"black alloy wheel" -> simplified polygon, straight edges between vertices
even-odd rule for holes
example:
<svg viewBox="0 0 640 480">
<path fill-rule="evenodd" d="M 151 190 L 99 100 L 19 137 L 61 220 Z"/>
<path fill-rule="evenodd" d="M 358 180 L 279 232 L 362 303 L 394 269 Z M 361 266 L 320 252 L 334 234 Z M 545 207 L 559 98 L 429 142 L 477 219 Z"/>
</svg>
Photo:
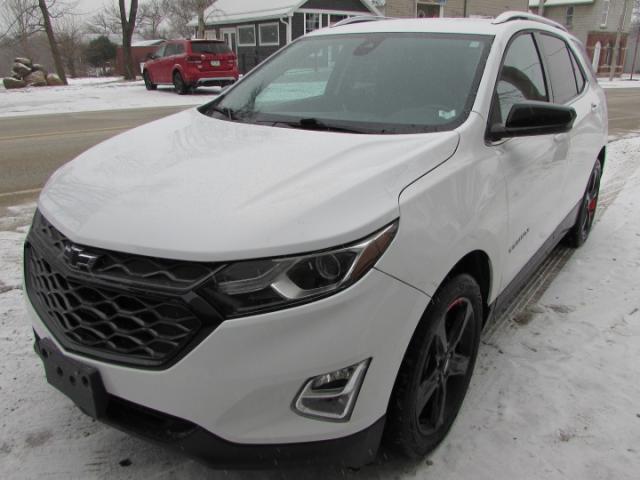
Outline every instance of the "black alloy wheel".
<svg viewBox="0 0 640 480">
<path fill-rule="evenodd" d="M 412 458 L 421 458 L 436 447 L 447 434 L 461 407 L 469 385 L 477 355 L 482 325 L 482 299 L 479 286 L 471 276 L 463 274 L 448 280 L 433 298 L 411 341 L 397 378 L 388 411 L 385 439 L 389 446 Z"/>
<path fill-rule="evenodd" d="M 188 93 L 189 92 L 189 88 L 187 84 L 185 82 L 180 72 L 175 72 L 173 76 L 173 82 L 175 90 L 179 95 L 184 95 Z"/>
<path fill-rule="evenodd" d="M 595 164 L 589 178 L 585 192 L 581 202 L 579 212 L 575 224 L 567 235 L 566 240 L 570 247 L 578 248 L 585 243 L 592 229 L 598 204 L 600 185 L 602 173 L 602 163 L 598 160 Z"/>
</svg>

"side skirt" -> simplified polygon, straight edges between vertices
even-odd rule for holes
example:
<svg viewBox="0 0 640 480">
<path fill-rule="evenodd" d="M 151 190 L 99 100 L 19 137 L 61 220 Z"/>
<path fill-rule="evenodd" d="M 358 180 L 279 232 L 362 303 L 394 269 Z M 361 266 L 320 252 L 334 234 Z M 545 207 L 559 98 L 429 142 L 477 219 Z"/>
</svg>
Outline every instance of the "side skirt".
<svg viewBox="0 0 640 480">
<path fill-rule="evenodd" d="M 581 203 L 579 201 L 572 210 L 540 248 L 524 266 L 516 276 L 500 294 L 489 308 L 490 310 L 485 325 L 489 324 L 505 313 L 517 295 L 521 292 L 536 270 L 560 242 L 571 228 L 575 225 Z"/>
</svg>

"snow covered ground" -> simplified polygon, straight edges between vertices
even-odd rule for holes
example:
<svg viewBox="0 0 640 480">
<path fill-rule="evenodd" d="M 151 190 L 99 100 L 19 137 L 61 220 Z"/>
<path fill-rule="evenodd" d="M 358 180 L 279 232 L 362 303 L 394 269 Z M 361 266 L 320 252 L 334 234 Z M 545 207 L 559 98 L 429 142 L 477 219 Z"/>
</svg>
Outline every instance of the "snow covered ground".
<svg viewBox="0 0 640 480">
<path fill-rule="evenodd" d="M 7 90 L 0 86 L 0 117 L 69 113 L 76 112 L 158 107 L 167 106 L 187 106 L 204 104 L 214 98 L 219 92 L 220 88 L 199 88 L 194 95 L 179 96 L 169 87 L 159 87 L 157 91 L 146 91 L 143 81 L 126 82 L 117 77 L 106 78 L 72 79 L 69 86 L 31 88 Z"/>
<path fill-rule="evenodd" d="M 602 77 L 598 79 L 599 84 L 605 89 L 619 89 L 636 88 L 640 88 L 640 74 L 634 75 L 634 79 L 630 79 L 630 75 L 626 74 L 621 77 L 622 78 L 617 78 L 611 81 L 609 81 L 607 77 Z"/>
<path fill-rule="evenodd" d="M 34 205 L 24 205 L 0 211 L 0 432 L 0 470 L 3 478 L 19 479 L 124 478 L 214 478 L 237 479 L 288 478 L 465 479 L 486 480 L 571 479 L 639 479 L 640 468 L 640 238 L 640 137 L 612 143 L 602 187 L 602 206 L 606 208 L 586 245 L 573 254 L 541 298 L 485 334 L 471 389 L 450 435 L 429 458 L 417 463 L 382 456 L 377 463 L 358 472 L 340 471 L 330 468 L 265 472 L 213 472 L 195 462 L 92 421 L 46 383 L 40 362 L 32 351 L 32 336 L 22 303 L 20 264 L 21 247 Z"/>
</svg>

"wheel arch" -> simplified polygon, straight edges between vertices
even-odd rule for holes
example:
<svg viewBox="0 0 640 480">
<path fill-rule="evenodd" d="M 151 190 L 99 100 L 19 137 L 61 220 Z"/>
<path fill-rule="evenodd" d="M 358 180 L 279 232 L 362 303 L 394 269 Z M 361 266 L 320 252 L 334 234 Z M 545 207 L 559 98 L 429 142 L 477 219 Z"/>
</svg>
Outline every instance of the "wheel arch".
<svg viewBox="0 0 640 480">
<path fill-rule="evenodd" d="M 606 155 L 607 147 L 605 146 L 603 146 L 598 155 L 597 158 L 601 163 L 602 169 L 604 169 L 606 160 Z"/>
<path fill-rule="evenodd" d="M 466 273 L 474 278 L 480 288 L 483 301 L 483 321 L 486 321 L 489 311 L 489 300 L 491 297 L 491 293 L 493 274 L 492 264 L 489 256 L 484 250 L 474 250 L 463 256 L 451 269 L 445 277 L 438 289 L 446 282 L 457 275 Z"/>
</svg>

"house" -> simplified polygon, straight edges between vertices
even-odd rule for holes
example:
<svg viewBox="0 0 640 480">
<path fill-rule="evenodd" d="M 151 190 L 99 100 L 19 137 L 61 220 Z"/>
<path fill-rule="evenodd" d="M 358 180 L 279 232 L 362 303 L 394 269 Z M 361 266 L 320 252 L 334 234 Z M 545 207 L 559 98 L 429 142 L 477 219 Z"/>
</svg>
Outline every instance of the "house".
<svg viewBox="0 0 640 480">
<path fill-rule="evenodd" d="M 585 46 L 595 72 L 600 75 L 608 75 L 612 57 L 614 53 L 617 29 L 624 9 L 625 0 L 546 0 L 544 4 L 544 16 L 561 24 L 582 41 Z M 628 33 L 630 29 L 633 1 L 627 0 L 627 6 L 620 43 L 620 49 L 616 61 L 615 75 L 622 73 L 627 49 Z M 539 0 L 529 0 L 529 6 L 534 14 L 538 12 Z"/>
<path fill-rule="evenodd" d="M 149 40 L 138 39 L 133 41 L 131 48 L 134 64 L 137 68 L 136 75 L 142 75 L 142 66 L 150 54 L 155 52 L 165 41 L 161 39 Z M 118 46 L 116 53 L 116 73 L 119 75 L 124 75 L 124 71 L 123 50 L 121 46 Z"/>
<path fill-rule="evenodd" d="M 205 38 L 224 40 L 237 55 L 241 73 L 245 73 L 294 39 L 314 30 L 332 25 L 348 17 L 366 15 L 379 15 L 378 11 L 369 0 L 218 0 L 205 11 Z M 194 19 L 189 25 L 196 28 L 198 19 Z"/>
<path fill-rule="evenodd" d="M 529 0 L 523 0 L 405 0 L 387 0 L 379 7 L 385 16 L 394 17 L 423 17 L 427 18 L 436 17 L 494 17 L 505 11 L 514 10 L 527 11 Z"/>
</svg>

